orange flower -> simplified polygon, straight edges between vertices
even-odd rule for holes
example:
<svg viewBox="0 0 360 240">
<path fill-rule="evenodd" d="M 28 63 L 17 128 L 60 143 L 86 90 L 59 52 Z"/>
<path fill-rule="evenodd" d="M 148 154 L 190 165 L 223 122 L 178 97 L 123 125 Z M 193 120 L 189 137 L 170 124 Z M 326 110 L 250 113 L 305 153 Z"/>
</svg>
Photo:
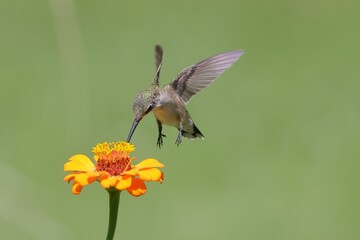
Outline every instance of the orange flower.
<svg viewBox="0 0 360 240">
<path fill-rule="evenodd" d="M 64 171 L 73 171 L 63 179 L 68 182 L 74 180 L 72 191 L 73 194 L 80 194 L 83 187 L 97 180 L 106 189 L 112 187 L 121 191 L 126 189 L 132 196 L 139 196 L 145 194 L 146 188 L 144 181 L 155 181 L 162 182 L 164 177 L 163 173 L 158 168 L 164 167 L 164 165 L 155 159 L 152 158 L 146 159 L 135 165 L 131 165 L 131 162 L 136 158 L 130 158 L 129 154 L 135 150 L 134 146 L 125 142 L 118 142 L 97 144 L 92 150 L 95 154 L 94 158 L 96 162 L 96 165 L 86 156 L 81 154 L 75 155 L 70 158 L 68 162 L 64 164 Z"/>
</svg>

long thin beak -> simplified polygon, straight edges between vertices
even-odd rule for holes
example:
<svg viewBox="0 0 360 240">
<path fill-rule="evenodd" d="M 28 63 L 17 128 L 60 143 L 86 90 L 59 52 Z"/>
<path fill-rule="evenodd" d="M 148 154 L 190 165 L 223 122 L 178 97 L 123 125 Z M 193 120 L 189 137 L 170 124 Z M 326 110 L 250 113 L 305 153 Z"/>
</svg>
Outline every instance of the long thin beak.
<svg viewBox="0 0 360 240">
<path fill-rule="evenodd" d="M 138 120 L 134 119 L 133 123 L 130 130 L 127 140 L 127 142 L 130 142 L 132 136 L 136 128 L 140 121 L 141 120 Z"/>
</svg>

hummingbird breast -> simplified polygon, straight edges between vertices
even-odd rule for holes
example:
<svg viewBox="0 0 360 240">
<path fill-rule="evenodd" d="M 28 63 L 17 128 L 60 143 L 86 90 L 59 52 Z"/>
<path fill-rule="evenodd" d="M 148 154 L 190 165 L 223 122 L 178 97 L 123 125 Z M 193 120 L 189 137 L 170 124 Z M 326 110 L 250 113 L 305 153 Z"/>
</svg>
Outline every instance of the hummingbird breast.
<svg viewBox="0 0 360 240">
<path fill-rule="evenodd" d="M 175 92 L 170 86 L 166 86 L 160 92 L 159 101 L 157 105 L 153 110 L 153 112 L 155 116 L 161 123 L 179 128 L 179 126 L 180 122 L 183 117 L 184 113 L 186 114 L 185 104 L 184 104 Z"/>
<path fill-rule="evenodd" d="M 179 127 L 180 117 L 180 115 L 175 104 L 167 103 L 153 109 L 153 112 L 156 118 L 162 123 L 170 126 Z"/>
</svg>

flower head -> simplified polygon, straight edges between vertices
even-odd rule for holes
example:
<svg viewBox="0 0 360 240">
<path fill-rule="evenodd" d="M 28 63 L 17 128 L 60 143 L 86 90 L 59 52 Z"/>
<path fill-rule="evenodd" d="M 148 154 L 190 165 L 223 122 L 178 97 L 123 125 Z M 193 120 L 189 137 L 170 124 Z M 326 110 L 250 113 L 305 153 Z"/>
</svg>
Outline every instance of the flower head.
<svg viewBox="0 0 360 240">
<path fill-rule="evenodd" d="M 134 146 L 125 142 L 115 142 L 109 143 L 105 142 L 96 145 L 92 150 L 95 155 L 94 159 L 96 163 L 95 165 L 87 156 L 80 154 L 72 156 L 67 163 L 64 164 L 64 171 L 73 171 L 63 179 L 68 182 L 74 181 L 72 188 L 72 194 L 80 194 L 83 187 L 95 181 L 99 181 L 104 188 L 109 189 L 112 187 L 118 190 L 127 190 L 132 196 L 139 196 L 145 194 L 146 188 L 144 181 L 155 181 L 162 182 L 164 177 L 163 173 L 158 168 L 164 167 L 164 165 L 155 159 L 152 158 L 146 159 L 135 165 L 130 164 L 136 158 L 130 158 L 129 154 L 135 150 Z"/>
</svg>

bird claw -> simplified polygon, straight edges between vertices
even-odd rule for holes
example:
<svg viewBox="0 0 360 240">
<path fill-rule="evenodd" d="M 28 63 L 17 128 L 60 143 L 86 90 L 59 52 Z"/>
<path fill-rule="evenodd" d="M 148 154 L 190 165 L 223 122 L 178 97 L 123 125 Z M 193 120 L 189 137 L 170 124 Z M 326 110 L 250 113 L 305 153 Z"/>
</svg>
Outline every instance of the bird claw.
<svg viewBox="0 0 360 240">
<path fill-rule="evenodd" d="M 160 149 L 162 147 L 163 143 L 163 137 L 165 137 L 167 136 L 161 133 L 159 133 L 157 141 L 157 145 Z"/>
<path fill-rule="evenodd" d="M 180 145 L 182 141 L 182 137 L 181 132 L 180 130 L 175 143 L 177 146 L 181 146 Z"/>
</svg>

